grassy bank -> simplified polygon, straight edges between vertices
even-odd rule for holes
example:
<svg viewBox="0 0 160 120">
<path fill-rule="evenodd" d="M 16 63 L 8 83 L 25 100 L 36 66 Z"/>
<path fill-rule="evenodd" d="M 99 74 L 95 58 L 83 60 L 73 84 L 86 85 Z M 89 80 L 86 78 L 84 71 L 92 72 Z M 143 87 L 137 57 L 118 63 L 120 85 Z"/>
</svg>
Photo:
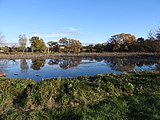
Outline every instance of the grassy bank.
<svg viewBox="0 0 160 120">
<path fill-rule="evenodd" d="M 29 120 L 38 119 L 57 119 L 61 120 L 65 119 L 67 120 L 71 119 L 76 120 L 84 119 L 117 120 L 122 120 L 126 119 L 131 120 L 137 119 L 156 120 L 160 119 L 160 72 L 133 72 L 129 73 L 120 75 L 109 74 L 103 75 L 99 75 L 92 77 L 84 77 L 72 78 L 63 79 L 59 78 L 43 80 L 40 82 L 36 82 L 32 80 L 23 79 L 19 80 L 14 79 L 0 78 L 0 119 L 4 120 L 9 119 L 19 120 L 20 119 L 31 119 Z"/>
<path fill-rule="evenodd" d="M 160 58 L 160 53 L 138 53 L 122 52 L 124 53 L 118 52 L 107 52 L 103 53 L 54 53 L 50 54 L 46 53 L 19 53 L 3 54 L 1 52 L 0 57 L 0 59 L 32 59 L 36 58 L 51 59 L 57 57 L 154 57 L 158 58 L 156 57 Z"/>
</svg>

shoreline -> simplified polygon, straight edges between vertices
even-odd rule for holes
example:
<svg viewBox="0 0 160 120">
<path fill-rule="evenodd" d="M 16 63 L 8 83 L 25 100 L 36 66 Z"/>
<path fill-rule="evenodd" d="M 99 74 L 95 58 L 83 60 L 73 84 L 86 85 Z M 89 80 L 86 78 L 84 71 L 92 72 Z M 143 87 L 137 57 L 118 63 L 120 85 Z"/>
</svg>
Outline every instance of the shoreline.
<svg viewBox="0 0 160 120">
<path fill-rule="evenodd" d="M 0 54 L 0 59 L 36 59 L 34 58 L 39 59 L 50 59 L 60 57 L 135 57 L 133 58 L 138 57 L 153 57 L 160 58 L 160 53 L 126 53 L 122 52 L 124 53 L 112 52 L 110 53 L 108 52 L 104 53 L 55 53 L 51 54 L 45 53 L 37 53 L 39 54 L 35 53 L 18 53 L 4 54 Z"/>
</svg>

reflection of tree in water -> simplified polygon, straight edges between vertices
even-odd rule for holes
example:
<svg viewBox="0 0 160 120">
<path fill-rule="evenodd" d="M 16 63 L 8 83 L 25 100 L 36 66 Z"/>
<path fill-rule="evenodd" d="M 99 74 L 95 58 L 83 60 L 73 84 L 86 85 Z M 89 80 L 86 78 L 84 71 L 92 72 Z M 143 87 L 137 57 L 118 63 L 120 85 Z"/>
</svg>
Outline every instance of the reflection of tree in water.
<svg viewBox="0 0 160 120">
<path fill-rule="evenodd" d="M 84 58 L 74 57 L 68 57 L 64 58 L 58 58 L 52 59 L 48 61 L 48 65 L 52 66 L 54 65 L 58 65 L 61 67 L 59 68 L 65 69 L 72 68 L 76 67 L 81 63 L 82 59 L 85 60 L 91 60 L 91 61 L 95 60 L 97 62 L 101 62 L 101 61 L 105 62 L 110 66 L 112 70 L 120 71 L 124 72 L 125 71 L 131 71 L 135 69 L 135 66 L 140 67 L 144 66 L 145 65 L 152 68 L 157 70 L 160 70 L 160 60 L 158 59 L 152 58 L 148 58 L 144 57 L 144 58 L 135 57 L 119 58 L 113 57 L 107 58 L 99 57 L 93 58 L 95 57 L 87 58 L 89 57 Z M 41 70 L 39 69 L 45 65 L 45 60 L 43 59 L 35 59 L 31 61 L 33 62 L 32 63 L 31 68 L 35 70 Z M 155 67 L 153 68 L 153 65 L 155 65 Z"/>
<path fill-rule="evenodd" d="M 136 64 L 138 67 L 142 67 L 144 65 L 150 66 L 157 63 L 158 62 L 154 59 L 138 59 L 136 63 Z"/>
<path fill-rule="evenodd" d="M 98 62 L 100 62 L 104 60 L 104 59 L 100 57 L 97 57 L 94 59 Z"/>
<path fill-rule="evenodd" d="M 13 65 L 18 65 L 20 63 L 16 60 L 18 59 L 10 59 L 10 62 L 11 60 Z"/>
<path fill-rule="evenodd" d="M 123 72 L 126 71 L 130 71 L 134 69 L 135 65 L 132 61 L 129 60 L 131 59 L 127 59 L 123 58 L 125 59 L 119 58 L 110 58 L 106 60 L 108 61 L 107 62 L 111 65 L 109 66 L 114 70 Z"/>
<path fill-rule="evenodd" d="M 21 59 L 20 62 L 20 66 L 22 74 L 23 72 L 27 72 L 29 68 L 28 64 L 27 63 L 26 59 Z"/>
<path fill-rule="evenodd" d="M 14 66 L 18 66 L 19 65 L 19 61 L 15 59 L 0 59 L 0 72 L 3 72 L 1 73 L 5 72 L 5 69 L 9 67 L 12 67 L 12 64 Z"/>
<path fill-rule="evenodd" d="M 60 59 L 59 64 L 59 66 L 63 69 L 73 68 L 78 66 L 82 60 L 82 58 L 75 58 L 67 57 L 69 58 L 64 58 Z"/>
<path fill-rule="evenodd" d="M 34 70 L 40 70 L 42 66 L 43 68 L 45 64 L 45 59 L 32 59 L 31 69 L 32 68 Z"/>
<path fill-rule="evenodd" d="M 142 58 L 137 60 L 136 65 L 139 67 L 141 67 L 145 65 L 149 67 L 150 67 L 153 69 L 157 71 L 159 71 L 160 69 L 160 59 L 155 58 L 151 57 L 153 58 L 148 57 L 150 58 Z M 156 66 L 154 67 L 156 68 L 152 68 L 154 64 Z"/>
<path fill-rule="evenodd" d="M 151 66 L 155 64 L 156 64 L 156 70 L 158 70 L 158 66 L 160 66 L 160 64 L 158 64 L 158 60 L 153 58 L 110 58 L 106 59 L 106 62 L 108 62 L 110 66 L 113 70 L 125 72 L 123 71 L 129 71 L 134 70 L 135 66 L 141 67 L 145 65 L 147 66 Z"/>
<path fill-rule="evenodd" d="M 157 59 L 156 67 L 157 71 L 160 71 L 160 58 L 158 61 Z"/>
<path fill-rule="evenodd" d="M 5 72 L 5 68 L 6 68 L 9 61 L 9 60 L 4 59 L 6 60 L 2 59 L 0 61 L 0 71 L 1 73 Z"/>
<path fill-rule="evenodd" d="M 49 59 L 48 65 L 52 65 L 50 66 L 54 65 L 57 65 L 59 63 L 59 59 L 51 59 L 50 61 Z"/>
</svg>

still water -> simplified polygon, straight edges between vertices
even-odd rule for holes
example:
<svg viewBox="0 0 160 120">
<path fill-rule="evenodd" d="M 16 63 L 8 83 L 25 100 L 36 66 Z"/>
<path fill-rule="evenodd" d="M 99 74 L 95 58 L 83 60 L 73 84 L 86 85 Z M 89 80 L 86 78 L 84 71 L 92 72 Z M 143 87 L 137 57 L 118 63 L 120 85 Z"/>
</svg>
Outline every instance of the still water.
<svg viewBox="0 0 160 120">
<path fill-rule="evenodd" d="M 48 78 L 59 77 L 65 78 L 68 77 L 74 77 L 87 75 L 88 76 L 93 76 L 97 74 L 110 73 L 121 74 L 128 71 L 134 71 L 132 70 L 139 71 L 153 70 L 157 71 L 160 70 L 160 59 L 155 59 L 149 58 L 151 59 L 141 58 L 137 59 L 129 58 L 85 58 L 67 57 L 69 58 L 65 58 L 45 59 L 18 59 L 14 60 L 2 59 L 0 61 L 0 72 L 5 73 L 6 73 L 8 79 L 9 78 L 26 78 L 33 79 L 37 81 Z"/>
</svg>

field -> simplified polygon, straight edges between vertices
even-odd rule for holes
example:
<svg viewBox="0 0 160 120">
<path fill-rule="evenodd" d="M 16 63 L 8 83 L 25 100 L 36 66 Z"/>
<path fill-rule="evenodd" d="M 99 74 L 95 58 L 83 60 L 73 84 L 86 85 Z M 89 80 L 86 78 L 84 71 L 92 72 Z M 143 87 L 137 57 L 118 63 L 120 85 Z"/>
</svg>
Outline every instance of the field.
<svg viewBox="0 0 160 120">
<path fill-rule="evenodd" d="M 152 120 L 160 120 L 160 72 L 131 72 L 125 74 L 119 75 L 111 74 L 97 75 L 93 77 L 89 77 L 85 76 L 76 78 L 65 78 L 67 79 L 58 78 L 43 80 L 39 82 L 35 82 L 34 80 L 24 79 L 14 79 L 0 78 L 0 119 L 4 120 L 8 119 L 21 120 L 21 119 L 26 120 L 43 119 L 48 120 L 52 119 L 63 120 L 78 120 L 83 119 L 110 120 L 135 120 L 139 119 Z"/>
<path fill-rule="evenodd" d="M 1 53 L 0 55 L 0 59 L 33 59 L 37 58 L 46 59 L 50 59 L 60 57 L 95 57 L 93 58 L 98 57 L 134 57 L 132 58 L 141 57 L 149 57 L 160 58 L 160 54 L 158 53 L 150 53 L 136 52 L 138 53 L 134 52 L 133 53 L 131 52 L 112 52 L 96 53 L 33 53 L 29 52 L 31 53 L 15 53 L 5 54 Z"/>
</svg>

